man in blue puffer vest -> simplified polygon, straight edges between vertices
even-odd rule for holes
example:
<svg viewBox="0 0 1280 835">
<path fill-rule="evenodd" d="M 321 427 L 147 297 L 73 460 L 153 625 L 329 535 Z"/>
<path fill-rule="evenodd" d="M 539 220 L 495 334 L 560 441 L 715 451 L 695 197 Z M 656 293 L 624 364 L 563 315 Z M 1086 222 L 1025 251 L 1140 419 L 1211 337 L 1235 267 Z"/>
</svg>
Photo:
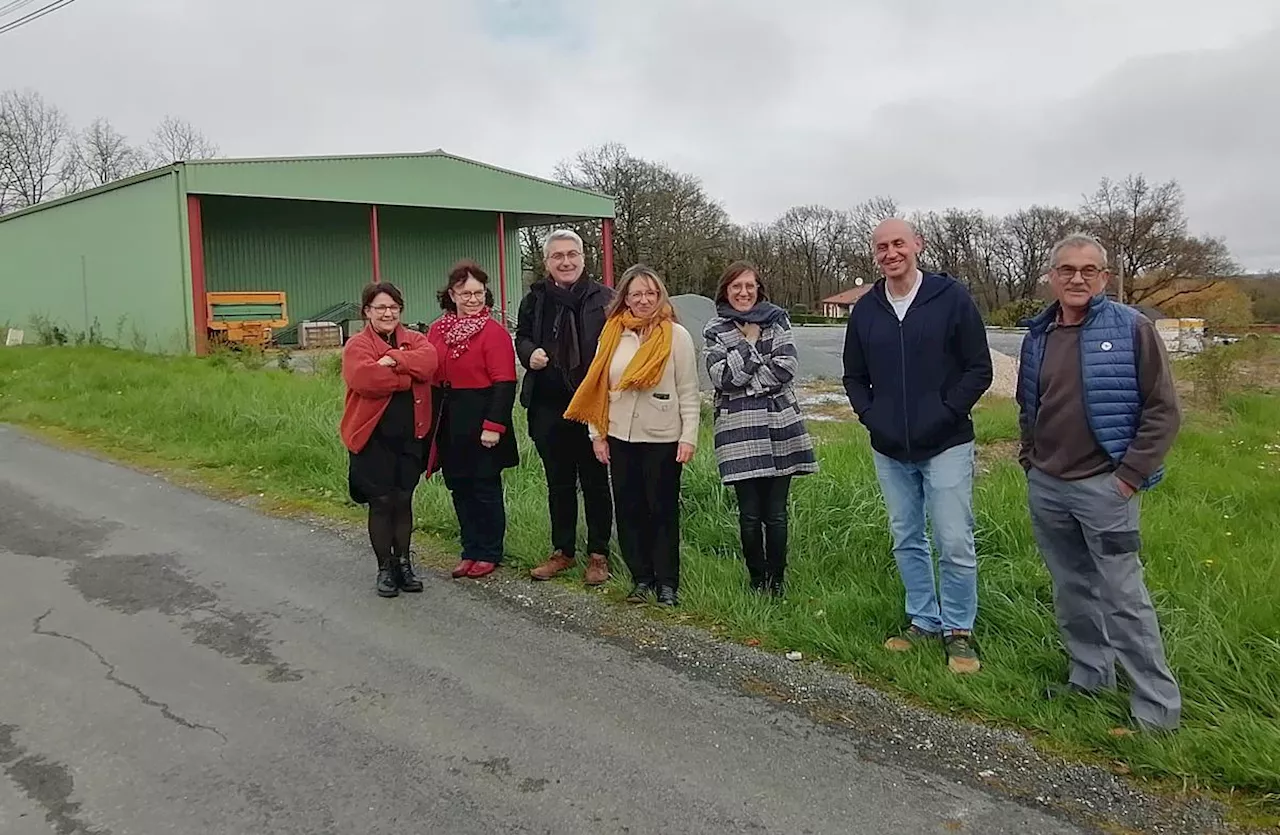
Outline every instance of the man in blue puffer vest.
<svg viewBox="0 0 1280 835">
<path fill-rule="evenodd" d="M 942 640 L 950 670 L 961 674 L 977 672 L 981 666 L 971 634 L 977 611 L 977 567 L 972 506 L 975 447 L 971 410 L 993 381 L 993 370 L 984 324 L 968 289 L 946 274 L 921 272 L 917 264 L 924 242 L 910 223 L 890 218 L 873 230 L 873 254 L 884 277 L 850 311 L 844 348 L 844 386 L 852 408 L 869 431 L 877 475 L 889 516 L 894 554 L 905 589 L 906 629 L 884 643 L 890 651 L 906 651 Z M 937 546 L 940 580 L 936 588 L 926 515 Z"/>
<path fill-rule="evenodd" d="M 1104 293 L 1109 277 L 1105 247 L 1093 237 L 1077 234 L 1060 241 L 1051 251 L 1049 280 L 1057 301 L 1026 323 L 1030 330 L 1023 341 L 1017 395 L 1020 411 L 1020 460 L 1028 475 L 1029 507 L 1034 534 L 1053 581 L 1057 621 L 1071 662 L 1067 684 L 1049 687 L 1049 697 L 1072 693 L 1094 693 L 1116 687 L 1115 663 L 1119 661 L 1132 684 L 1131 711 L 1139 728 L 1175 729 L 1180 723 L 1181 700 L 1178 686 L 1166 662 L 1157 617 L 1143 579 L 1140 551 L 1138 492 L 1157 485 L 1163 475 L 1163 461 L 1179 430 L 1180 412 L 1165 348 L 1151 321 L 1132 308 L 1109 300 Z"/>
</svg>

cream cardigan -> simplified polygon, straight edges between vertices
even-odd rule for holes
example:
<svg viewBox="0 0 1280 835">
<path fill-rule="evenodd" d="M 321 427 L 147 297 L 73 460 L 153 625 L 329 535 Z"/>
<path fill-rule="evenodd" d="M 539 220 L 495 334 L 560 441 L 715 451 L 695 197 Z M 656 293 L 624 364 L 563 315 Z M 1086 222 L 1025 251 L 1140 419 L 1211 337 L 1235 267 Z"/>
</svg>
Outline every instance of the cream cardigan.
<svg viewBox="0 0 1280 835">
<path fill-rule="evenodd" d="M 619 391 L 615 389 L 630 361 L 640 349 L 639 335 L 630 329 L 623 332 L 609 370 L 610 398 L 608 435 L 623 441 L 643 443 L 683 442 L 697 447 L 700 413 L 696 350 L 689 332 L 678 323 L 672 323 L 672 350 L 658 384 L 651 389 Z M 588 431 L 593 440 L 601 436 L 598 427 L 591 426 Z"/>
</svg>

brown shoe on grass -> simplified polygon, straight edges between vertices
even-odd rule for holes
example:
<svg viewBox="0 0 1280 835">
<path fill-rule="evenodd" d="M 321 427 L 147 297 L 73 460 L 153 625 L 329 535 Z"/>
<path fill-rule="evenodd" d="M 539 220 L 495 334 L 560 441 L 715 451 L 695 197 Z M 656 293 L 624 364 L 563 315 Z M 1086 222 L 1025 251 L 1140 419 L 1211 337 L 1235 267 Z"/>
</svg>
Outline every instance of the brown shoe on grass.
<svg viewBox="0 0 1280 835">
<path fill-rule="evenodd" d="M 584 575 L 584 586 L 597 586 L 605 584 L 609 580 L 610 574 L 607 558 L 601 554 L 591 553 L 588 562 Z"/>
<path fill-rule="evenodd" d="M 912 624 L 908 628 L 898 635 L 891 637 L 885 642 L 884 647 L 892 652 L 907 652 L 929 641 L 938 640 L 941 636 L 937 633 L 930 633 Z"/>
<path fill-rule="evenodd" d="M 541 581 L 549 580 L 570 569 L 574 566 L 574 559 L 564 555 L 562 551 L 556 550 L 548 560 L 531 570 L 530 574 L 533 579 Z"/>
</svg>

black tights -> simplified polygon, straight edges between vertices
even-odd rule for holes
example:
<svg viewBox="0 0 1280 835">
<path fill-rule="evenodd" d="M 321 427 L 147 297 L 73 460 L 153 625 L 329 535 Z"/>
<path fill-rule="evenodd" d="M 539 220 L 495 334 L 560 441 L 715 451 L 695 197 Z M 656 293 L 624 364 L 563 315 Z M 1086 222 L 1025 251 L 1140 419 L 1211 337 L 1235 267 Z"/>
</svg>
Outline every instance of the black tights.
<svg viewBox="0 0 1280 835">
<path fill-rule="evenodd" d="M 368 528 L 370 540 L 380 568 L 392 568 L 400 560 L 408 560 L 410 540 L 413 524 L 412 491 L 394 491 L 387 494 L 371 498 L 369 502 Z"/>
</svg>

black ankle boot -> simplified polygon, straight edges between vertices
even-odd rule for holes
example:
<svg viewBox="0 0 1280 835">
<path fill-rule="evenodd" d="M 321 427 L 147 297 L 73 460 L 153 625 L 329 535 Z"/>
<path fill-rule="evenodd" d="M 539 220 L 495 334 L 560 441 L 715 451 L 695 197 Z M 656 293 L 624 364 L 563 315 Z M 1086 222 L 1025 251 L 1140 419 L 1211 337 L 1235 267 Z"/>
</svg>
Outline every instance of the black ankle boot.
<svg viewBox="0 0 1280 835">
<path fill-rule="evenodd" d="M 388 598 L 399 596 L 399 587 L 397 582 L 396 573 L 386 568 L 382 568 L 378 571 L 376 583 L 376 591 L 379 596 Z"/>
<path fill-rule="evenodd" d="M 415 574 L 410 558 L 406 557 L 401 557 L 399 561 L 399 573 L 397 579 L 399 589 L 405 592 L 412 593 L 419 593 L 423 591 L 423 585 L 420 579 Z"/>
<path fill-rule="evenodd" d="M 785 591 L 783 572 L 778 572 L 769 575 L 766 580 L 767 591 L 772 596 L 776 598 L 783 598 Z"/>
</svg>

